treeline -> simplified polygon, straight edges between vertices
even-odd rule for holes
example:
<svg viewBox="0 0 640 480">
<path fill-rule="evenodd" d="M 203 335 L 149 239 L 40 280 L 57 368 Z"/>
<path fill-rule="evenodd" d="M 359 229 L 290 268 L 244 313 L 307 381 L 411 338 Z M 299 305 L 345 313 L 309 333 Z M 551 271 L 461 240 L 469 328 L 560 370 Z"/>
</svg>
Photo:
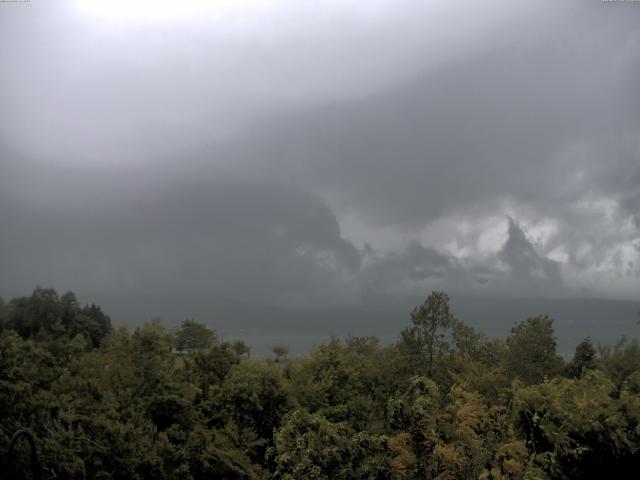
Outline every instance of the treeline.
<svg viewBox="0 0 640 480">
<path fill-rule="evenodd" d="M 51 289 L 36 289 L 31 296 L 0 303 L 0 452 L 5 452 L 13 431 L 28 428 L 36 439 L 45 478 L 86 479 L 530 479 L 627 478 L 640 464 L 640 344 L 623 339 L 612 347 L 594 346 L 588 337 L 579 345 L 572 360 L 566 363 L 557 353 L 552 320 L 543 315 L 517 322 L 506 339 L 489 339 L 452 315 L 447 294 L 435 292 L 411 313 L 411 322 L 391 346 L 382 346 L 376 337 L 335 338 L 302 357 L 288 359 L 286 347 L 277 346 L 275 359 L 254 359 L 244 342 L 221 342 L 214 331 L 191 319 L 171 331 L 156 320 L 130 331 L 125 328 L 112 329 L 110 320 L 97 305 L 81 306 L 71 292 L 60 296 Z M 2 475 L 12 475 L 12 466 L 6 465 Z M 27 458 L 19 469 L 29 471 Z"/>
</svg>

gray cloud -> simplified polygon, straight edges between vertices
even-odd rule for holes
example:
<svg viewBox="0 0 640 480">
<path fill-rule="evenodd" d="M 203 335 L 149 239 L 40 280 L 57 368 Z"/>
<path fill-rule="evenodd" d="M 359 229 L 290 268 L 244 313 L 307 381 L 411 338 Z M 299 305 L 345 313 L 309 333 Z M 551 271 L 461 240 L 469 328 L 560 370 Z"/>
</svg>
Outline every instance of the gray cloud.
<svg viewBox="0 0 640 480">
<path fill-rule="evenodd" d="M 553 298 L 567 296 L 578 293 L 565 285 L 561 275 L 560 264 L 541 255 L 532 240 L 515 220 L 508 218 L 507 239 L 497 252 L 484 258 L 462 259 L 445 255 L 432 248 L 413 243 L 401 252 L 392 252 L 383 257 L 370 260 L 362 273 L 363 285 L 361 291 L 363 300 L 370 302 L 387 302 L 400 297 L 404 293 L 418 296 L 433 289 L 445 290 L 460 295 L 466 294 L 517 297 L 525 296 Z"/>
<path fill-rule="evenodd" d="M 28 288 L 31 282 L 62 285 L 69 288 L 79 284 L 83 290 L 93 292 L 105 289 L 122 293 L 131 288 L 137 291 L 194 293 L 215 292 L 220 295 L 242 296 L 262 301 L 292 300 L 321 295 L 339 271 L 352 272 L 359 268 L 360 256 L 352 245 L 341 238 L 338 223 L 326 206 L 308 194 L 294 189 L 264 183 L 258 184 L 230 177 L 204 182 L 186 179 L 160 183 L 154 179 L 144 182 L 134 179 L 122 182 L 117 197 L 113 189 L 118 177 L 107 179 L 107 188 L 99 184 L 105 180 L 75 173 L 73 184 L 66 183 L 64 172 L 51 171 L 50 180 L 65 192 L 63 203 L 55 197 L 28 205 L 22 202 L 11 210 L 5 209 L 2 216 L 3 232 L 0 245 L 3 266 L 2 289 Z"/>
<path fill-rule="evenodd" d="M 2 213 L 3 233 L 0 243 L 3 269 L 2 289 L 28 288 L 34 282 L 77 288 L 94 293 L 104 290 L 123 294 L 130 288 L 137 292 L 195 293 L 214 292 L 219 295 L 238 296 L 261 301 L 294 303 L 322 299 L 331 292 L 336 275 L 357 271 L 361 256 L 352 245 L 341 237 L 337 220 L 325 205 L 310 195 L 292 188 L 228 177 L 202 182 L 192 179 L 176 179 L 172 182 L 132 179 L 122 183 L 116 196 L 113 187 L 118 181 L 117 177 L 108 179 L 106 187 L 99 185 L 105 180 L 75 173 L 73 182 L 66 182 L 64 172 L 50 171 L 50 180 L 66 192 L 63 204 L 54 197 L 28 205 L 23 202 Z"/>
<path fill-rule="evenodd" d="M 205 292 L 280 304 L 336 304 L 395 297 L 439 287 L 462 293 L 517 296 L 598 295 L 631 298 L 637 294 L 640 265 L 640 34 L 637 29 L 640 11 L 635 5 L 577 1 L 529 6 L 493 0 L 462 12 L 444 2 L 387 1 L 326 3 L 282 1 L 263 7 L 248 7 L 173 23 L 126 23 L 83 13 L 70 2 L 56 6 L 35 5 L 0 16 L 1 89 L 0 175 L 0 290 L 25 290 L 39 283 L 88 292 L 161 291 Z"/>
<path fill-rule="evenodd" d="M 559 263 L 544 257 L 538 252 L 521 227 L 513 219 L 509 218 L 508 239 L 498 253 L 498 258 L 508 266 L 507 288 L 518 293 L 527 292 L 531 295 L 552 297 L 564 294 L 564 286 Z"/>
</svg>

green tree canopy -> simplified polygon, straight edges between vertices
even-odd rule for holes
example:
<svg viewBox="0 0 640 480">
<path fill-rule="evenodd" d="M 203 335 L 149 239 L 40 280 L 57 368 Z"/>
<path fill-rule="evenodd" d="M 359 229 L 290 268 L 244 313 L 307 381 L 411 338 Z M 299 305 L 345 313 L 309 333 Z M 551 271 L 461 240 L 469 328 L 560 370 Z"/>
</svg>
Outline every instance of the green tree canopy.
<svg viewBox="0 0 640 480">
<path fill-rule="evenodd" d="M 511 329 L 511 333 L 507 340 L 508 351 L 507 356 L 507 373 L 522 380 L 528 384 L 541 383 L 545 378 L 557 375 L 563 367 L 563 361 L 556 351 L 556 341 L 553 329 L 553 320 L 545 315 L 528 319 L 518 324 Z"/>
<path fill-rule="evenodd" d="M 412 327 L 402 332 L 401 343 L 407 351 L 420 359 L 426 366 L 425 373 L 431 378 L 434 374 L 434 367 L 439 358 L 449 351 L 452 328 L 456 321 L 450 309 L 449 296 L 443 292 L 433 291 L 423 304 L 416 307 L 411 314 Z"/>
<path fill-rule="evenodd" d="M 597 353 L 591 341 L 591 337 L 587 336 L 584 340 L 577 345 L 572 359 L 566 367 L 567 375 L 571 378 L 580 378 L 584 373 L 597 367 Z"/>
<path fill-rule="evenodd" d="M 4 327 L 15 331 L 24 338 L 54 339 L 63 336 L 71 338 L 81 334 L 85 339 L 89 347 L 98 347 L 112 330 L 110 318 L 103 312 L 101 308 L 93 304 L 82 306 L 73 292 L 68 292 L 60 296 L 54 289 L 37 287 L 30 296 L 13 298 L 4 308 Z"/>
<path fill-rule="evenodd" d="M 272 346 L 272 351 L 276 357 L 276 362 L 278 362 L 286 358 L 289 353 L 289 348 L 287 345 L 281 344 L 277 344 Z"/>
<path fill-rule="evenodd" d="M 177 350 L 192 352 L 201 349 L 205 349 L 210 347 L 217 342 L 217 335 L 215 331 L 209 328 L 204 324 L 191 319 L 185 319 L 175 331 L 175 346 Z"/>
</svg>

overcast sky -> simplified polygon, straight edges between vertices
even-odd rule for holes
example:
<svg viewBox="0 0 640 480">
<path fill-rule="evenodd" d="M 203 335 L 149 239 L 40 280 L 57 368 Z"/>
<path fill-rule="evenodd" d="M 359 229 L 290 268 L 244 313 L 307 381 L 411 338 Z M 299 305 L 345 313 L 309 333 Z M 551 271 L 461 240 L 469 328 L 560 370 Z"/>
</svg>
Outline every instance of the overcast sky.
<svg viewBox="0 0 640 480">
<path fill-rule="evenodd" d="M 639 299 L 640 280 L 640 2 L 563 1 L 293 0 L 57 0 L 0 4 L 0 295 L 26 292 L 39 284 L 82 293 L 209 293 L 251 301 L 294 306 L 341 305 L 405 297 L 441 288 L 455 294 L 532 297 L 599 297 Z"/>
</svg>

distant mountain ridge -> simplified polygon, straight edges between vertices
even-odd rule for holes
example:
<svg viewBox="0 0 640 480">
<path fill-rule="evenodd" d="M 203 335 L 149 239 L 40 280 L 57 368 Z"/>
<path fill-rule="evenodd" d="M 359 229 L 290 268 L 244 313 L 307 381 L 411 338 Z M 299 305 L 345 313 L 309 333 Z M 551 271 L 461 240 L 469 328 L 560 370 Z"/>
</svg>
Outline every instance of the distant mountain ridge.
<svg viewBox="0 0 640 480">
<path fill-rule="evenodd" d="M 258 355 L 268 354 L 271 345 L 284 342 L 289 345 L 293 354 L 305 353 L 315 344 L 328 340 L 331 335 L 345 336 L 349 334 L 359 336 L 376 335 L 384 342 L 394 341 L 403 329 L 410 325 L 410 311 L 423 300 L 413 298 L 388 304 L 323 308 L 290 308 L 260 305 L 220 297 L 201 295 L 77 295 L 82 302 L 93 302 L 101 306 L 111 317 L 115 325 L 138 325 L 154 317 L 160 317 L 169 327 L 186 318 L 193 318 L 214 328 L 226 339 L 244 339 Z M 514 323 L 539 314 L 546 314 L 553 318 L 559 352 L 571 355 L 576 344 L 589 334 L 596 343 L 612 344 L 623 335 L 634 337 L 640 336 L 640 301 L 629 301 L 598 299 L 491 298 L 452 296 L 451 304 L 456 317 L 491 336 L 507 336 Z"/>
</svg>

